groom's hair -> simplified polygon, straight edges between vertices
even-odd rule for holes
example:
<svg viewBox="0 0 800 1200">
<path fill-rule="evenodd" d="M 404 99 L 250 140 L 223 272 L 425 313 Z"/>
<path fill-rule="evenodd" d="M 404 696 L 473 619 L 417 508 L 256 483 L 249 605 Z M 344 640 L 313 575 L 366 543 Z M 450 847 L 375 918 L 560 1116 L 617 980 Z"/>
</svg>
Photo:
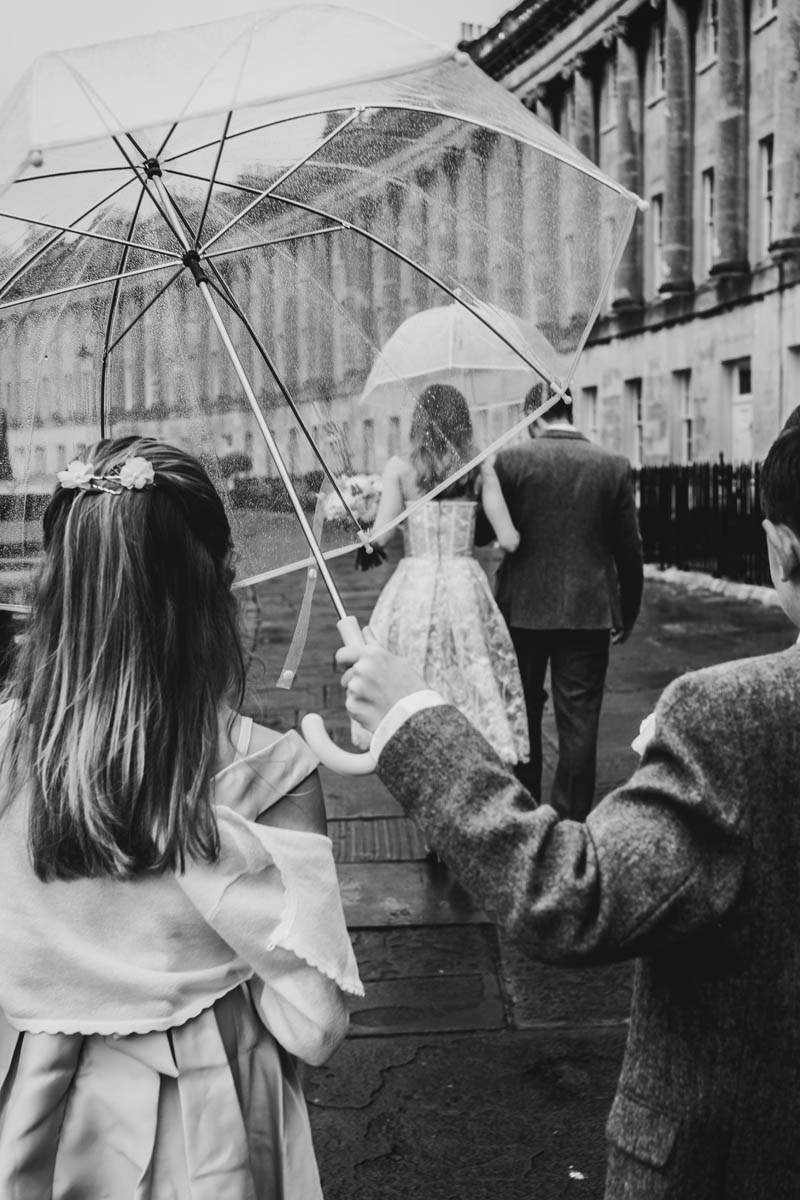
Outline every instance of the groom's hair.
<svg viewBox="0 0 800 1200">
<path fill-rule="evenodd" d="M 566 420 L 571 423 L 573 419 L 571 391 L 567 390 L 540 419 L 544 421 Z M 553 393 L 553 388 L 541 382 L 531 386 L 524 400 L 524 414 L 527 415 L 540 407 Z"/>
<path fill-rule="evenodd" d="M 762 465 L 760 479 L 760 498 L 763 515 L 773 523 L 786 525 L 800 536 L 800 425 L 792 424 L 782 430 L 771 447 Z"/>
</svg>

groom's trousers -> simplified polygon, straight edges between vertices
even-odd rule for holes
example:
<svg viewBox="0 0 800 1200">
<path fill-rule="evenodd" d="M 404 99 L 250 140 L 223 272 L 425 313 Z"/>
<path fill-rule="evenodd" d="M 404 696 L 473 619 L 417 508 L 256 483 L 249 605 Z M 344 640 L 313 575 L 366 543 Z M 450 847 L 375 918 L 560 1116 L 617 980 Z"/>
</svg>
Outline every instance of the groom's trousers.
<svg viewBox="0 0 800 1200">
<path fill-rule="evenodd" d="M 598 728 L 609 657 L 610 634 L 608 630 L 534 630 L 512 627 L 510 631 L 517 655 L 526 703 L 530 740 L 530 762 L 516 766 L 516 775 L 538 802 L 542 802 L 542 717 L 547 695 L 544 686 L 548 663 L 550 667 L 550 684 L 558 738 L 558 759 L 549 801 L 561 816 L 581 821 L 589 814 L 594 798 Z"/>
</svg>

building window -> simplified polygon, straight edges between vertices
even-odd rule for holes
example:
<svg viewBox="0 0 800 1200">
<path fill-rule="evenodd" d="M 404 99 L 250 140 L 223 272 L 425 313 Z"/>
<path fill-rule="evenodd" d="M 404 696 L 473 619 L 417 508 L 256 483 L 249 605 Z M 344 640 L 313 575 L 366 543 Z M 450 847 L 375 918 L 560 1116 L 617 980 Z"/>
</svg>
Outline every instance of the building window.
<svg viewBox="0 0 800 1200">
<path fill-rule="evenodd" d="M 755 26 L 765 22 L 773 16 L 778 11 L 778 0 L 753 0 L 752 11 L 752 24 Z"/>
<path fill-rule="evenodd" d="M 693 410 L 691 391 L 691 371 L 686 369 L 674 373 L 677 395 L 677 408 L 680 418 L 681 443 L 680 448 L 680 459 L 682 463 L 690 463 L 694 461 Z"/>
<path fill-rule="evenodd" d="M 375 446 L 374 421 L 370 419 L 363 421 L 362 427 L 363 447 L 363 467 L 366 472 L 373 472 L 375 469 Z"/>
<path fill-rule="evenodd" d="M 606 129 L 616 125 L 618 116 L 617 109 L 618 105 L 617 86 L 617 64 L 616 55 L 612 55 L 605 60 L 601 102 L 601 128 Z"/>
<path fill-rule="evenodd" d="M 627 422 L 630 433 L 630 457 L 632 464 L 636 469 L 644 464 L 644 413 L 642 393 L 642 381 L 640 377 L 625 381 L 625 399 Z"/>
<path fill-rule="evenodd" d="M 665 19 L 663 13 L 652 27 L 649 59 L 650 99 L 654 100 L 664 95 L 666 91 L 666 32 Z"/>
<path fill-rule="evenodd" d="M 719 0 L 705 0 L 699 26 L 699 33 L 700 41 L 698 59 L 701 66 L 717 58 L 719 41 Z"/>
<path fill-rule="evenodd" d="M 714 259 L 715 245 L 715 180 L 713 167 L 702 173 L 703 234 L 703 244 L 702 249 L 704 274 L 709 275 Z"/>
<path fill-rule="evenodd" d="M 599 440 L 598 406 L 598 391 L 597 386 L 582 388 L 580 395 L 580 422 L 583 429 L 591 440 L 595 442 Z"/>
<path fill-rule="evenodd" d="M 399 456 L 401 447 L 401 439 L 400 418 L 396 416 L 389 417 L 388 428 L 387 447 L 388 457 Z"/>
<path fill-rule="evenodd" d="M 664 281 L 663 264 L 663 193 L 652 196 L 651 205 L 652 239 L 653 291 L 657 293 Z"/>
<path fill-rule="evenodd" d="M 732 435 L 731 440 L 731 457 L 733 462 L 750 462 L 753 458 L 753 423 L 751 367 L 749 358 L 732 364 L 732 378 L 731 397 L 732 401 L 731 420 Z"/>
<path fill-rule="evenodd" d="M 774 143 L 773 135 L 769 135 L 759 141 L 760 173 L 760 211 L 761 215 L 760 250 L 762 254 L 767 254 L 773 240 L 774 184 L 774 169 L 773 165 Z"/>
</svg>

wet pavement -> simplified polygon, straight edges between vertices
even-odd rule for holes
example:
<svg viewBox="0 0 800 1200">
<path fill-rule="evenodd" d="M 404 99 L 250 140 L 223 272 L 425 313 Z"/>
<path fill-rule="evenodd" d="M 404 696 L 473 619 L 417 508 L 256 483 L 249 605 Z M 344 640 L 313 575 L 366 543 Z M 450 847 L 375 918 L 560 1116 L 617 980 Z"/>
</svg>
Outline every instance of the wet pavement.
<svg viewBox="0 0 800 1200">
<path fill-rule="evenodd" d="M 306 1073 L 307 1094 L 326 1200 L 552 1200 L 602 1197 L 605 1156 L 604 1127 L 620 1066 L 630 997 L 631 964 L 580 971 L 549 967 L 526 958 L 475 904 L 446 869 L 427 862 L 421 835 L 374 777 L 346 780 L 323 771 L 329 819 L 347 917 L 367 996 L 353 1003 L 349 1038 L 327 1065 Z M 787 647 L 796 635 L 778 608 L 648 580 L 642 614 L 630 642 L 612 650 L 600 735 L 598 798 L 629 775 L 636 761 L 629 744 L 666 683 L 688 669 Z M 321 586 L 315 596 L 310 637 L 293 689 L 276 690 L 305 581 L 302 576 L 288 576 L 259 587 L 251 614 L 254 630 L 248 711 L 276 728 L 294 728 L 305 711 L 320 711 L 337 741 L 349 746 L 347 721 L 333 658 L 338 643 L 333 608 Z M 363 574 L 347 559 L 333 568 L 347 608 L 365 623 L 396 557 L 386 567 Z M 556 734 L 549 709 L 545 719 L 546 779 L 554 764 Z M 491 573 L 493 553 L 485 550 L 481 559 Z"/>
</svg>

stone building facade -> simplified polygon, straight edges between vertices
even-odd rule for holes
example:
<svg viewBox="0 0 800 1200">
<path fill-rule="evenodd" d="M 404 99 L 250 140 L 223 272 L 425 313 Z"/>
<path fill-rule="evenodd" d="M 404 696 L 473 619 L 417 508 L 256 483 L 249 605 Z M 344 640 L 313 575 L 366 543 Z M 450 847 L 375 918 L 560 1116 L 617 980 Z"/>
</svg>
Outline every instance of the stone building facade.
<svg viewBox="0 0 800 1200">
<path fill-rule="evenodd" d="M 702 461 L 745 461 L 762 457 L 786 416 L 800 401 L 800 0 L 525 0 L 465 48 L 476 62 L 609 174 L 649 201 L 648 211 L 639 217 L 606 303 L 582 357 L 573 384 L 580 427 L 607 446 L 625 452 L 635 464 Z"/>
</svg>

